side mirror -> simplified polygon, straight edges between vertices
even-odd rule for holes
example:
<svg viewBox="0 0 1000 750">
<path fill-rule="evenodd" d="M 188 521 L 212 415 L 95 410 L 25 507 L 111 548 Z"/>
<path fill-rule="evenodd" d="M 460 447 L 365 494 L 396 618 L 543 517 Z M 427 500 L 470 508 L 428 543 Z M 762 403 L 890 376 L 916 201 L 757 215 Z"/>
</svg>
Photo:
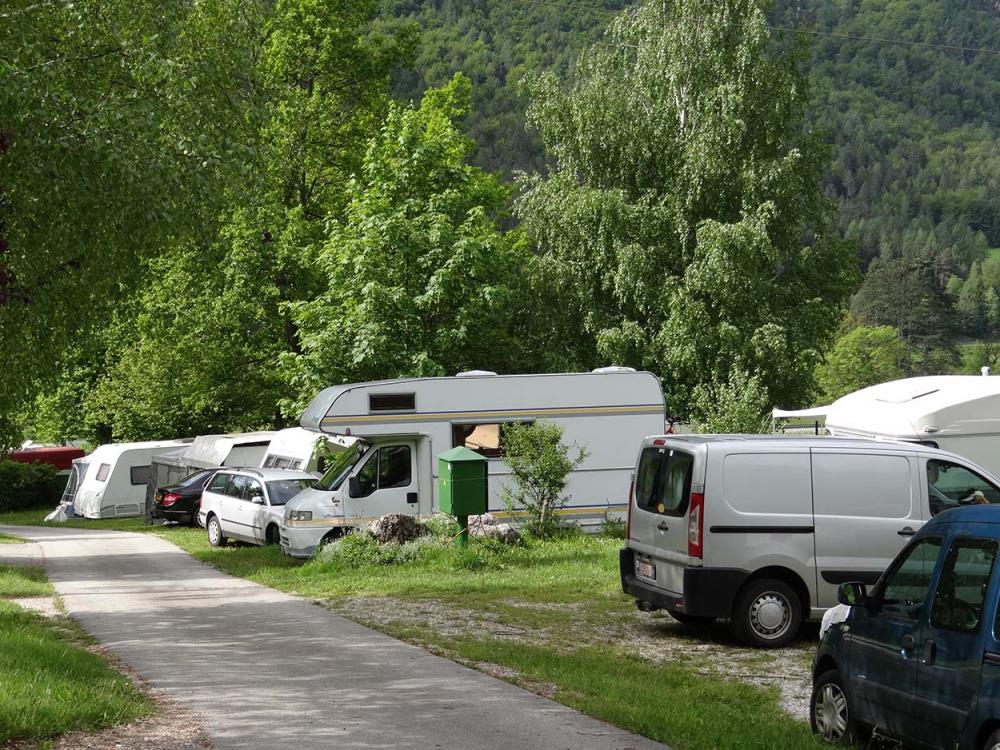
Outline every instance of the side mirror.
<svg viewBox="0 0 1000 750">
<path fill-rule="evenodd" d="M 362 494 L 361 486 L 359 477 L 355 475 L 356 476 L 350 476 L 348 480 L 348 495 L 353 498 L 360 497 Z"/>
<path fill-rule="evenodd" d="M 864 584 L 859 582 L 848 582 L 841 584 L 838 588 L 838 593 L 837 597 L 840 604 L 850 606 L 867 605 L 868 599 L 866 588 Z"/>
<path fill-rule="evenodd" d="M 261 495 L 253 495 L 250 499 L 253 504 L 260 505 L 264 505 L 264 497 Z"/>
</svg>

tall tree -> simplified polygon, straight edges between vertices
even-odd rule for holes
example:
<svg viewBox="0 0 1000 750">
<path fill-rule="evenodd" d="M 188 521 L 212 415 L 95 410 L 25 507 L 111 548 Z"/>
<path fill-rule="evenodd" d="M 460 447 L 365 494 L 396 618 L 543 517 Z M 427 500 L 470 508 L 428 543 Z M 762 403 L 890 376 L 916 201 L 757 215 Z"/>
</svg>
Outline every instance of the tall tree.
<svg viewBox="0 0 1000 750">
<path fill-rule="evenodd" d="M 458 75 L 446 88 L 428 91 L 417 110 L 393 105 L 381 133 L 369 143 L 360 173 L 350 184 L 352 199 L 343 221 L 333 222 L 320 256 L 326 290 L 316 298 L 291 306 L 302 340 L 302 354 L 286 356 L 290 380 L 299 400 L 287 406 L 295 414 L 319 389 L 333 383 L 408 375 L 441 375 L 475 367 L 506 369 L 519 355 L 519 343 L 510 332 L 522 306 L 517 292 L 519 269 L 527 259 L 528 249 L 517 233 L 504 233 L 499 227 L 510 192 L 497 178 L 467 164 L 471 143 L 454 124 L 469 108 L 469 80 Z"/>
<path fill-rule="evenodd" d="M 614 21 L 601 41 L 583 54 L 572 77 L 564 83 L 549 73 L 536 77 L 529 86 L 533 101 L 527 119 L 538 128 L 554 164 L 549 173 L 526 178 L 516 210 L 543 253 L 541 265 L 553 289 L 564 296 L 566 314 L 579 321 L 585 335 L 573 347 L 582 365 L 601 361 L 645 367 L 662 375 L 669 408 L 680 416 L 690 411 L 690 396 L 697 386 L 737 387 L 741 383 L 763 390 L 769 400 L 790 405 L 808 399 L 814 367 L 840 316 L 838 307 L 853 285 L 853 252 L 830 231 L 830 207 L 820 194 L 819 181 L 828 152 L 802 127 L 805 86 L 796 69 L 798 58 L 781 54 L 770 37 L 763 0 L 659 0 L 637 6 Z"/>
</svg>

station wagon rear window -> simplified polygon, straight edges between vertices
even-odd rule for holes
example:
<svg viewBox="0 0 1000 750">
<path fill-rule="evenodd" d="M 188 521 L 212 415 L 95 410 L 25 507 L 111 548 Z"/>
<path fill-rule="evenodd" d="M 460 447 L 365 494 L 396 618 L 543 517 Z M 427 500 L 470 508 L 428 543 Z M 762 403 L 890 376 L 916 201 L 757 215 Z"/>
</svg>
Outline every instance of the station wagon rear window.
<svg viewBox="0 0 1000 750">
<path fill-rule="evenodd" d="M 665 515 L 682 516 L 686 513 L 690 494 L 693 468 L 693 457 L 689 454 L 672 449 L 651 447 L 643 451 L 640 460 L 635 482 L 635 495 L 637 507 L 646 511 Z"/>
<path fill-rule="evenodd" d="M 384 411 L 415 411 L 415 393 L 404 393 L 402 394 L 369 394 L 369 412 Z"/>
</svg>

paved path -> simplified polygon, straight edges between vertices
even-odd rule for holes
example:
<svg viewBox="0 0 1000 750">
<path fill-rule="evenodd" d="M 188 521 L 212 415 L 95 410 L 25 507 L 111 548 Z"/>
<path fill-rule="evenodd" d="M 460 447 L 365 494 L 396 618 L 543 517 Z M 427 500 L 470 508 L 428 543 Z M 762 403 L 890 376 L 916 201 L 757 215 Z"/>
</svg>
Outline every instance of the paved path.
<svg viewBox="0 0 1000 750">
<path fill-rule="evenodd" d="M 44 555 L 46 570 L 72 617 L 147 680 L 202 718 L 217 748 L 338 748 L 445 748 L 598 750 L 664 748 L 658 744 L 615 728 L 536 695 L 361 626 L 300 599 L 222 573 L 199 562 L 169 542 L 150 535 L 64 528 L 0 526 L 0 530 L 36 541 Z"/>
</svg>

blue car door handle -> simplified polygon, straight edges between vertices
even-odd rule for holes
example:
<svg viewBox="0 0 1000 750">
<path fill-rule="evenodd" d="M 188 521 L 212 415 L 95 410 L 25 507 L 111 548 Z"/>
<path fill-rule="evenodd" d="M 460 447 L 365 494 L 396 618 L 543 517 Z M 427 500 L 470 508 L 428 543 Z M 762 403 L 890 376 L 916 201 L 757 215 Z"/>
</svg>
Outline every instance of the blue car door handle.
<svg viewBox="0 0 1000 750">
<path fill-rule="evenodd" d="M 927 639 L 924 643 L 923 651 L 921 659 L 921 663 L 927 665 L 931 665 L 934 663 L 936 656 L 936 645 L 935 641 L 931 639 Z"/>
<path fill-rule="evenodd" d="M 911 658 L 911 650 L 915 647 L 917 642 L 915 637 L 911 634 L 906 634 L 902 636 L 901 643 L 901 655 L 905 658 Z"/>
</svg>

